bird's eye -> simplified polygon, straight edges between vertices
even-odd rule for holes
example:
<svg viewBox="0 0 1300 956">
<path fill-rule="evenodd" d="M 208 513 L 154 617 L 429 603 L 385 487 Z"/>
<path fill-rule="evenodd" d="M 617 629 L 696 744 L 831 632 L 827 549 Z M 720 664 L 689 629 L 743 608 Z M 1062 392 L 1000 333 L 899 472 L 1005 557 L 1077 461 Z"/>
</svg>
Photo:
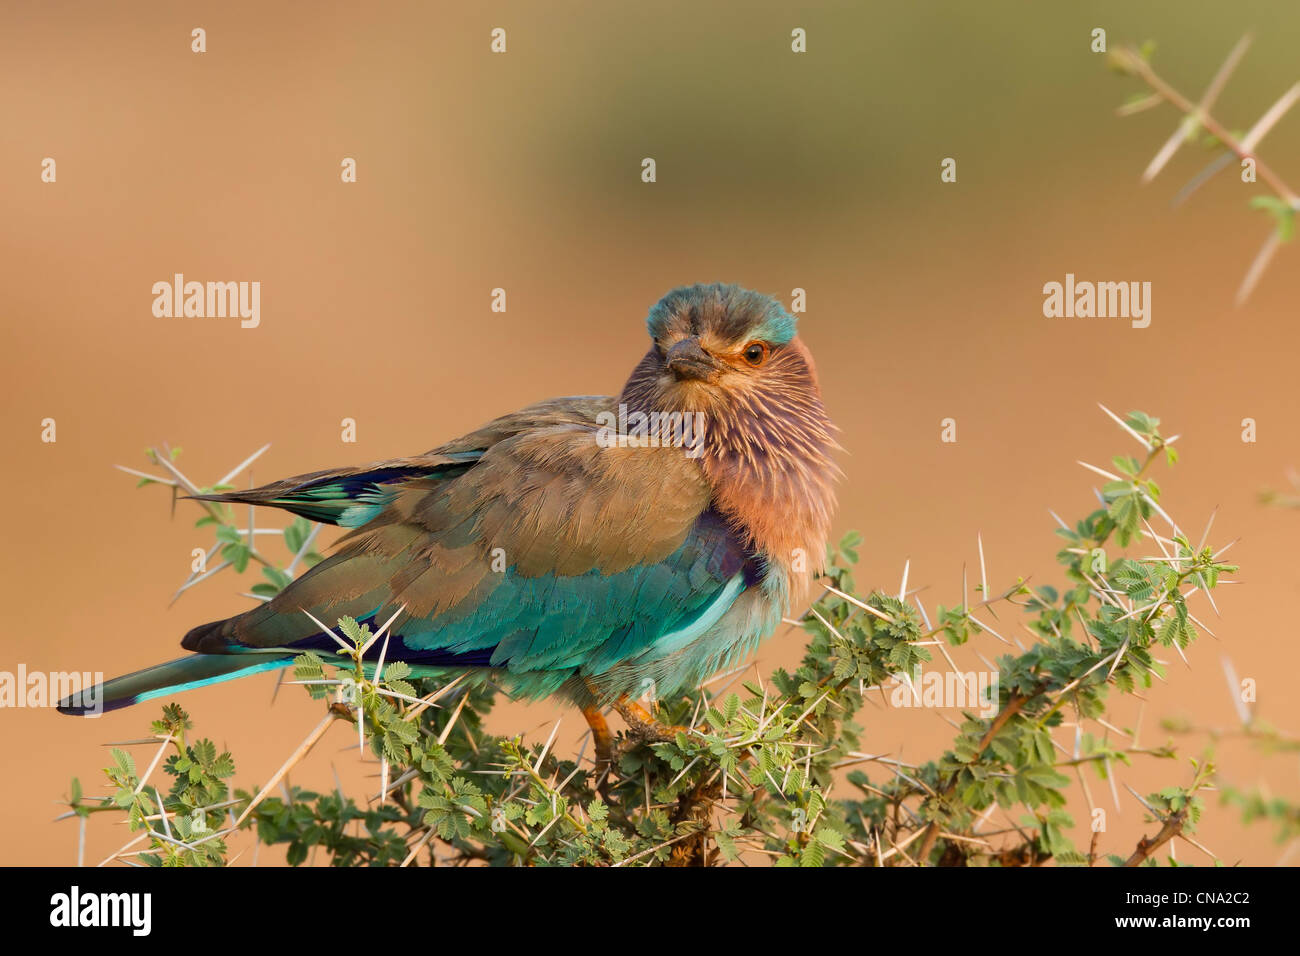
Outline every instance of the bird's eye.
<svg viewBox="0 0 1300 956">
<path fill-rule="evenodd" d="M 746 363 L 753 367 L 759 367 L 767 360 L 769 353 L 769 348 L 767 344 L 759 341 L 755 341 L 746 345 L 742 352 L 742 356 Z"/>
</svg>

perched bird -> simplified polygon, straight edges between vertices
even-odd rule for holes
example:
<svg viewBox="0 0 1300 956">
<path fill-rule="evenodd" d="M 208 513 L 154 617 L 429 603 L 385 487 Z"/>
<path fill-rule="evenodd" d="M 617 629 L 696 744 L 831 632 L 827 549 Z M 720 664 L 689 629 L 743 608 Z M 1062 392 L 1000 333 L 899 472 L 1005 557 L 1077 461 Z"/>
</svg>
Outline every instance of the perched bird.
<svg viewBox="0 0 1300 956">
<path fill-rule="evenodd" d="M 425 454 L 298 476 L 251 490 L 203 496 L 208 500 L 277 507 L 315 521 L 352 529 L 328 556 L 266 603 L 233 617 L 193 628 L 181 642 L 190 655 L 106 682 L 98 706 L 110 710 L 184 690 L 289 665 L 306 648 L 330 658 L 338 644 L 320 627 L 347 615 L 376 628 L 400 610 L 389 629 L 386 659 L 406 661 L 418 676 L 484 668 L 517 697 L 566 696 L 581 707 L 600 736 L 600 706 L 642 694 L 650 680 L 660 696 L 687 689 L 741 660 L 774 630 L 822 567 L 834 502 L 833 426 L 826 416 L 811 355 L 796 336 L 796 319 L 773 299 L 735 286 L 712 284 L 674 289 L 650 310 L 647 321 L 652 342 L 617 397 L 558 397 L 524 408 Z M 67 714 L 89 711 L 69 697 L 58 708 Z"/>
</svg>

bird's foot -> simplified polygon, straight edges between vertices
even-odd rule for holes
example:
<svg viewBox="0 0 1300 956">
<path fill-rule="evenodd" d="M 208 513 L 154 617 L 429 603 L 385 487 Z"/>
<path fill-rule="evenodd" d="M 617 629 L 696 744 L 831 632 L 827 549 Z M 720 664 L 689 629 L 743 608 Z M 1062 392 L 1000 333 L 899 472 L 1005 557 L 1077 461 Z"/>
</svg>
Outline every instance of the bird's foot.
<svg viewBox="0 0 1300 956">
<path fill-rule="evenodd" d="M 659 721 L 637 702 L 625 696 L 619 697 L 612 705 L 627 725 L 632 746 L 644 743 L 673 741 L 678 733 L 689 733 L 689 728 L 675 725 L 668 725 Z"/>
<path fill-rule="evenodd" d="M 592 732 L 595 749 L 594 761 L 597 778 L 597 791 L 606 796 L 610 776 L 614 769 L 616 760 L 642 744 L 675 740 L 677 733 L 689 733 L 689 728 L 665 724 L 657 720 L 637 702 L 623 695 L 611 704 L 629 728 L 621 742 L 617 743 L 599 706 L 582 707 L 581 711 Z"/>
</svg>

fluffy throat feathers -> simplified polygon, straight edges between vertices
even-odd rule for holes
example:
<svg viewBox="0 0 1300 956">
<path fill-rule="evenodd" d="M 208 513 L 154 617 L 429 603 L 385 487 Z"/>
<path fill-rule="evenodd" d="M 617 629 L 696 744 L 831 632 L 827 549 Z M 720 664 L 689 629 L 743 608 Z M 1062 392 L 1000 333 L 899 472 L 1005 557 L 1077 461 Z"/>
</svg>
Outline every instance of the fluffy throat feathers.
<svg viewBox="0 0 1300 956">
<path fill-rule="evenodd" d="M 831 457 L 836 448 L 833 425 L 825 413 L 811 357 L 796 337 L 774 354 L 762 379 L 728 378 L 715 382 L 679 381 L 664 369 L 661 355 L 653 348 L 632 373 L 618 400 L 630 411 L 693 414 L 702 424 L 701 448 L 696 450 L 712 490 L 712 504 L 744 537 L 748 547 L 782 572 L 788 584 L 792 604 L 804 598 L 813 577 L 822 571 L 835 500 L 833 484 L 839 472 Z"/>
</svg>

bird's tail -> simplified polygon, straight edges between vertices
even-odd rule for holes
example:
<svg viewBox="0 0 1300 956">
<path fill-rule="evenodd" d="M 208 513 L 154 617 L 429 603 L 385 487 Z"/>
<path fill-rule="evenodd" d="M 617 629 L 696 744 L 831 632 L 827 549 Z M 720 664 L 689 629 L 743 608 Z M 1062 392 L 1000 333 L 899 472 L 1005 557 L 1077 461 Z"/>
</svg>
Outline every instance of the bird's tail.
<svg viewBox="0 0 1300 956">
<path fill-rule="evenodd" d="M 193 654 L 119 677 L 83 690 L 60 701 L 57 708 L 62 714 L 92 716 L 170 694 L 262 672 L 291 666 L 294 654 L 279 650 L 274 652 L 227 654 Z"/>
</svg>

